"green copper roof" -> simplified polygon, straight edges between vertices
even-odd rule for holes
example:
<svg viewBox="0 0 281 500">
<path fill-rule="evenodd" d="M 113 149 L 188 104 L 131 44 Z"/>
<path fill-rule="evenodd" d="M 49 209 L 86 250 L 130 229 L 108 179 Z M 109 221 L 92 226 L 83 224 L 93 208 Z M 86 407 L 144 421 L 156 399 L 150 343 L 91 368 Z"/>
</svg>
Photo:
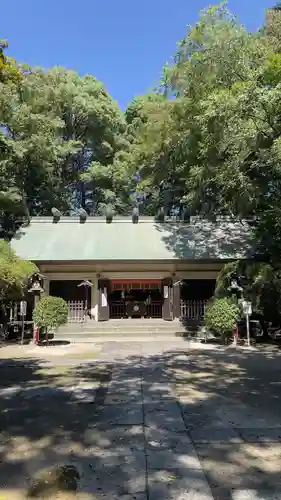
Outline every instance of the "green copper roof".
<svg viewBox="0 0 281 500">
<path fill-rule="evenodd" d="M 195 218 L 190 223 L 169 221 L 162 223 L 156 223 L 153 218 L 140 218 L 138 224 L 133 224 L 131 218 L 114 218 L 111 224 L 106 223 L 105 219 L 100 217 L 89 217 L 85 223 L 81 223 L 77 217 L 63 217 L 56 224 L 51 217 L 34 217 L 28 226 L 20 229 L 11 243 L 12 247 L 21 258 L 37 262 L 47 261 L 128 260 L 193 260 L 200 259 L 209 260 L 246 258 L 252 246 L 250 226 L 224 221 L 213 223 Z"/>
</svg>

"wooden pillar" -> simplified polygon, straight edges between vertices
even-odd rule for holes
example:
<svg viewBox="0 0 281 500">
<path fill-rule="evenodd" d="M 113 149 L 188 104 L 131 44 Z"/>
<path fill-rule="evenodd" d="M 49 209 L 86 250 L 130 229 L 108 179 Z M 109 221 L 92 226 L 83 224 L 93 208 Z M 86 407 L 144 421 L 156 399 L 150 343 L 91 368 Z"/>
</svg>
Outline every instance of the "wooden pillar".
<svg viewBox="0 0 281 500">
<path fill-rule="evenodd" d="M 173 284 L 173 317 L 175 318 L 179 318 L 181 313 L 180 305 L 181 297 L 181 287 L 180 280 L 178 279 L 174 279 Z"/>
<path fill-rule="evenodd" d="M 109 319 L 109 309 L 108 298 L 109 280 L 101 279 L 99 280 L 98 281 L 98 321 L 108 321 Z"/>
<path fill-rule="evenodd" d="M 45 296 L 49 296 L 50 290 L 50 282 L 49 278 L 45 277 L 47 278 L 44 278 L 43 283 L 43 287 L 44 291 L 43 295 Z"/>
<path fill-rule="evenodd" d="M 167 321 L 172 321 L 173 319 L 173 294 L 172 279 L 169 278 L 165 278 L 162 282 L 164 300 L 162 310 L 163 319 Z"/>
<path fill-rule="evenodd" d="M 97 321 L 98 321 L 98 301 L 99 303 L 98 297 L 99 293 L 98 288 L 98 280 L 96 276 L 97 275 L 94 275 L 91 280 L 93 284 L 92 288 L 91 289 L 91 305 L 90 309 L 91 313 L 91 318 Z"/>
</svg>

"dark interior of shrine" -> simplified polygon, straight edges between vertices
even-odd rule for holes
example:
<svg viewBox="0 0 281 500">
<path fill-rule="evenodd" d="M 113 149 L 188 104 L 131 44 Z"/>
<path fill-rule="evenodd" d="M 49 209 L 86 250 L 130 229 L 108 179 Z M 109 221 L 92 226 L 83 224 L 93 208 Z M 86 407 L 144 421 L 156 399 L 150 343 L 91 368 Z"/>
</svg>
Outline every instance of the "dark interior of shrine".
<svg viewBox="0 0 281 500">
<path fill-rule="evenodd" d="M 209 280 L 199 279 L 201 280 L 182 280 L 181 289 L 181 300 L 203 300 L 210 299 L 213 295 L 215 290 L 216 280 L 207 279 Z"/>
</svg>

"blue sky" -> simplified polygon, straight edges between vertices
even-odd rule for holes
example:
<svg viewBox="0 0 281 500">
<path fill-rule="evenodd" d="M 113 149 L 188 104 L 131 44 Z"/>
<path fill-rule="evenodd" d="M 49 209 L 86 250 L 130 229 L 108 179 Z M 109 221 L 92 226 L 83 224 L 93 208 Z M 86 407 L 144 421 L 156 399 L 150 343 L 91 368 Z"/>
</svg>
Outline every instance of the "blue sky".
<svg viewBox="0 0 281 500">
<path fill-rule="evenodd" d="M 158 80 L 164 63 L 171 60 L 177 42 L 186 34 L 186 25 L 194 23 L 198 17 L 199 10 L 209 5 L 219 3 L 205 0 L 175 0 L 171 2 L 166 0 L 12 0 L 1 0 L 0 38 L 8 39 L 9 45 L 8 54 L 27 64 L 49 68 L 56 65 L 75 70 L 81 75 L 90 73 L 103 82 L 113 98 L 118 101 L 122 109 L 136 96 L 144 93 L 153 87 Z M 229 9 L 251 30 L 259 28 L 263 21 L 265 9 L 275 4 L 275 0 L 229 0 Z"/>
</svg>

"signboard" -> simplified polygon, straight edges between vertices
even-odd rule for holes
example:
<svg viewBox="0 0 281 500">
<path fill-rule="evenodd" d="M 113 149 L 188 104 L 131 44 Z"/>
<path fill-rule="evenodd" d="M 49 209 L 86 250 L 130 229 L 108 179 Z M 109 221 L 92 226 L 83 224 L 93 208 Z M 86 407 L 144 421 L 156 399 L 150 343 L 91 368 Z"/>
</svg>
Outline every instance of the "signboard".
<svg viewBox="0 0 281 500">
<path fill-rule="evenodd" d="M 248 345 L 249 347 L 250 345 L 250 327 L 249 316 L 253 315 L 252 314 L 252 306 L 251 302 L 243 301 L 242 304 L 243 311 L 246 316 L 247 337 Z"/>
<path fill-rule="evenodd" d="M 27 302 L 25 301 L 21 301 L 20 304 L 20 310 L 19 314 L 22 316 L 26 316 L 27 308 Z"/>
<path fill-rule="evenodd" d="M 251 302 L 243 301 L 242 304 L 244 314 L 250 316 L 252 313 L 252 306 Z"/>
</svg>

